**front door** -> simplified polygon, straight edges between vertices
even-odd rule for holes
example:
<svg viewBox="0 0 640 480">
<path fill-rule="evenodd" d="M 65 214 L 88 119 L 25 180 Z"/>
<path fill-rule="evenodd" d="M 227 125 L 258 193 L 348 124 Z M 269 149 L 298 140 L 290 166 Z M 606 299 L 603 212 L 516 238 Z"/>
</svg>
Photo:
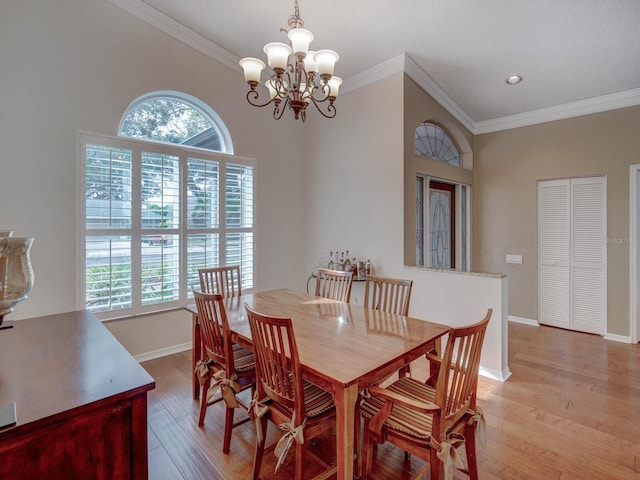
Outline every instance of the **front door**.
<svg viewBox="0 0 640 480">
<path fill-rule="evenodd" d="M 433 180 L 429 182 L 429 266 L 437 268 L 455 268 L 455 185 Z"/>
</svg>

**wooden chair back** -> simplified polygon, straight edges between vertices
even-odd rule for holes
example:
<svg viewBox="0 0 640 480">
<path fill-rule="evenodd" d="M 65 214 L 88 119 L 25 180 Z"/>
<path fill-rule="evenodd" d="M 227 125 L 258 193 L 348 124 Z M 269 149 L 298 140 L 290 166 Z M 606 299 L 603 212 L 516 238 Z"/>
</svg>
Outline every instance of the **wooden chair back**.
<svg viewBox="0 0 640 480">
<path fill-rule="evenodd" d="M 236 265 L 232 266 L 225 266 L 221 267 L 198 269 L 201 291 L 207 293 L 221 294 L 224 298 L 241 297 L 241 277 L 240 266 Z"/>
<path fill-rule="evenodd" d="M 202 340 L 205 352 L 209 358 L 224 366 L 225 370 L 231 374 L 234 370 L 234 362 L 232 345 L 230 333 L 223 296 L 220 294 L 205 293 L 194 290 L 193 292 L 198 312 L 198 316 L 201 330 Z"/>
<path fill-rule="evenodd" d="M 438 432 L 439 428 L 449 429 L 447 427 L 457 423 L 459 419 L 463 417 L 468 410 L 476 408 L 476 396 L 481 352 L 486 329 L 492 314 L 492 309 L 488 309 L 486 316 L 480 322 L 466 327 L 454 328 L 450 331 L 444 353 L 441 360 L 441 365 L 436 385 L 436 394 L 435 403 L 442 408 L 442 416 L 438 417 L 444 425 L 438 426 L 434 420 L 433 432 Z"/>
<path fill-rule="evenodd" d="M 319 267 L 317 277 L 315 295 L 326 298 L 348 303 L 350 299 L 353 276 L 351 272 L 332 270 Z"/>
<path fill-rule="evenodd" d="M 364 304 L 365 308 L 380 310 L 405 316 L 408 316 L 409 307 L 413 281 L 393 278 L 372 276 L 371 275 L 366 278 L 364 300 Z"/>
<path fill-rule="evenodd" d="M 296 413 L 296 419 L 301 422 L 305 418 L 302 376 L 297 346 L 290 318 L 272 317 L 266 316 L 256 312 L 245 304 L 250 325 L 256 361 L 257 390 L 259 400 L 266 396 Z"/>
</svg>

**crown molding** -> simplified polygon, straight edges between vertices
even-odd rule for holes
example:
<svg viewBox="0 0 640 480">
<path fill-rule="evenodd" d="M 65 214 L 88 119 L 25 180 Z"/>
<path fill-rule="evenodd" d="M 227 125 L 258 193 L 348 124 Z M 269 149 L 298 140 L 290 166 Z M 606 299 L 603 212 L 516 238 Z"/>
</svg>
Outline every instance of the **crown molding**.
<svg viewBox="0 0 640 480">
<path fill-rule="evenodd" d="M 236 55 L 221 47 L 216 43 L 197 33 L 168 16 L 140 0 L 106 0 L 110 3 L 156 28 L 188 46 L 192 47 L 201 53 L 235 71 L 243 72 L 238 63 L 239 59 Z"/>
<path fill-rule="evenodd" d="M 438 102 L 466 128 L 473 133 L 475 133 L 475 124 L 465 111 L 421 68 L 408 54 L 404 54 L 404 69 L 406 74 L 424 90 Z"/>
<path fill-rule="evenodd" d="M 404 72 L 404 54 L 400 54 L 386 61 L 346 78 L 340 88 L 340 95 L 345 94 L 359 89 L 366 86 L 388 78 L 396 74 Z"/>
<path fill-rule="evenodd" d="M 403 72 L 407 75 L 438 102 L 466 128 L 474 135 L 484 134 L 543 123 L 622 108 L 640 105 L 640 88 L 620 92 L 502 117 L 476 122 L 405 52 L 346 79 L 341 87 L 341 94 L 346 94 L 399 73 Z M 243 72 L 238 63 L 239 57 L 140 0 L 106 0 L 114 5 L 236 72 Z"/>
<path fill-rule="evenodd" d="M 617 109 L 640 105 L 640 88 L 614 93 L 544 108 L 484 121 L 477 122 L 473 133 L 477 135 L 559 120 Z"/>
</svg>

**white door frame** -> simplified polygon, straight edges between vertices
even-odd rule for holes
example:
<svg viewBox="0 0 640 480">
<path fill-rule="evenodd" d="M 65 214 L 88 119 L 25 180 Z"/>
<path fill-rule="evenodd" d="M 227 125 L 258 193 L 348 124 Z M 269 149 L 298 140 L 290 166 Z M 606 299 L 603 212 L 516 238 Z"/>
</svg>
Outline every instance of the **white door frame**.
<svg viewBox="0 0 640 480">
<path fill-rule="evenodd" d="M 640 165 L 630 165 L 630 233 L 629 240 L 630 262 L 630 337 L 631 343 L 638 343 L 640 330 L 640 296 L 638 290 L 640 287 L 640 256 L 638 249 L 640 242 Z"/>
</svg>

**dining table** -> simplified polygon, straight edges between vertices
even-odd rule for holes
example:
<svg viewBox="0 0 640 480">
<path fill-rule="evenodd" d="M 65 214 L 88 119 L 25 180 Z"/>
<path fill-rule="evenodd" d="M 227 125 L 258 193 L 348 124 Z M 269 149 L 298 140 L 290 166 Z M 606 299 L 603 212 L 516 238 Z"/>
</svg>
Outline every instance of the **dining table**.
<svg viewBox="0 0 640 480">
<path fill-rule="evenodd" d="M 345 303 L 288 289 L 280 289 L 264 292 L 245 294 L 224 300 L 232 341 L 251 349 L 253 345 L 245 305 L 262 314 L 271 316 L 291 318 L 303 374 L 306 379 L 331 392 L 336 408 L 336 427 L 337 479 L 354 479 L 354 441 L 355 410 L 360 391 L 387 378 L 440 343 L 440 339 L 449 332 L 451 327 L 430 321 L 389 313 L 355 304 Z M 196 304 L 185 307 L 193 316 L 193 368 L 202 355 L 202 342 Z M 194 374 L 193 397 L 199 399 L 199 384 Z"/>
</svg>

